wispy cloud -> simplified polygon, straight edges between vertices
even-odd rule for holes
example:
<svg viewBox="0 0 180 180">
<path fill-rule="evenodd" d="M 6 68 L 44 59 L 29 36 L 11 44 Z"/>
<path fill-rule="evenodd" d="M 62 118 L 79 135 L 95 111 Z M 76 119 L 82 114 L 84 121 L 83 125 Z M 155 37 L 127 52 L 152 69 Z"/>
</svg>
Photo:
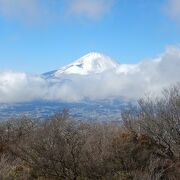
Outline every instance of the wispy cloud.
<svg viewBox="0 0 180 180">
<path fill-rule="evenodd" d="M 172 18 L 175 20 L 178 20 L 179 22 L 180 18 L 180 0 L 167 0 L 166 9 L 167 14 Z"/>
<path fill-rule="evenodd" d="M 92 19 L 99 19 L 109 11 L 111 10 L 114 1 L 117 1 L 115 0 L 48 0 L 44 1 L 40 0 L 0 0 L 0 15 L 8 19 L 12 20 L 16 20 L 25 23 L 41 23 L 44 21 L 52 21 L 63 18 L 63 16 L 67 15 L 68 14 L 71 16 L 81 16 Z"/>
<path fill-rule="evenodd" d="M 97 19 L 101 18 L 104 14 L 111 10 L 112 7 L 114 3 L 114 0 L 69 0 L 68 3 L 68 9 L 71 14 L 78 16 L 84 16 L 84 15 L 89 18 Z"/>
<path fill-rule="evenodd" d="M 76 101 L 80 101 L 86 98 L 93 99 L 91 100 L 102 99 L 112 97 L 117 97 L 121 96 L 129 98 L 138 98 L 142 96 L 147 92 L 151 92 L 157 94 L 161 91 L 162 88 L 167 86 L 172 85 L 180 81 L 180 73 L 179 69 L 180 65 L 180 48 L 171 46 L 170 45 L 164 53 L 156 58 L 150 60 L 146 60 L 136 64 L 130 66 L 132 67 L 127 69 L 128 65 L 121 65 L 118 73 L 113 71 L 100 74 L 95 74 L 91 76 L 69 75 L 65 77 L 58 80 L 46 80 L 40 76 L 30 75 L 25 73 L 7 72 L 0 72 L 0 102 L 20 102 L 36 100 L 56 100 L 72 102 Z"/>
<path fill-rule="evenodd" d="M 38 21 L 40 18 L 41 12 L 39 5 L 40 7 L 39 0 L 0 0 L 0 14 L 6 18 L 16 20 L 21 20 L 25 22 L 31 22 Z"/>
</svg>

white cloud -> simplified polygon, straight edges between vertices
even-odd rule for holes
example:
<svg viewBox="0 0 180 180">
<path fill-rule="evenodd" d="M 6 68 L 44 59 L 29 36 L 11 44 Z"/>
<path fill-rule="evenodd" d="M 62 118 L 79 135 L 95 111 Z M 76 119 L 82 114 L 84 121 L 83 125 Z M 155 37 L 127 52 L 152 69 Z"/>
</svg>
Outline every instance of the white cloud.
<svg viewBox="0 0 180 180">
<path fill-rule="evenodd" d="M 42 98 L 44 93 L 44 89 L 46 89 L 46 82 L 38 76 L 29 75 L 25 73 L 21 73 L 11 72 L 7 71 L 9 72 L 1 72 L 0 75 L 0 102 L 14 102 L 29 101 Z"/>
<path fill-rule="evenodd" d="M 164 53 L 157 58 L 149 60 L 143 61 L 137 64 L 131 66 L 128 71 L 122 71 L 122 68 L 129 66 L 127 65 L 122 65 L 118 73 L 112 71 L 101 74 L 96 74 L 89 76 L 72 75 L 68 75 L 58 80 L 45 80 L 40 76 L 30 75 L 25 73 L 7 72 L 0 72 L 0 102 L 20 102 L 36 100 L 58 100 L 71 102 L 83 100 L 84 98 L 97 99 L 102 99 L 110 97 L 116 97 L 121 96 L 129 98 L 138 98 L 143 96 L 147 92 L 151 92 L 157 94 L 165 87 L 172 85 L 180 81 L 180 48 L 170 46 Z"/>
<path fill-rule="evenodd" d="M 168 0 L 166 7 L 166 10 L 169 16 L 174 19 L 176 20 L 180 20 L 180 0 Z"/>
<path fill-rule="evenodd" d="M 111 9 L 114 0 L 45 0 L 47 1 L 39 0 L 0 0 L 0 15 L 4 17 L 12 20 L 16 20 L 29 24 L 46 22 L 47 21 L 51 21 L 63 18 L 63 16 L 69 14 L 73 16 L 84 16 L 89 18 L 96 19 L 100 18 L 107 12 Z"/>
</svg>

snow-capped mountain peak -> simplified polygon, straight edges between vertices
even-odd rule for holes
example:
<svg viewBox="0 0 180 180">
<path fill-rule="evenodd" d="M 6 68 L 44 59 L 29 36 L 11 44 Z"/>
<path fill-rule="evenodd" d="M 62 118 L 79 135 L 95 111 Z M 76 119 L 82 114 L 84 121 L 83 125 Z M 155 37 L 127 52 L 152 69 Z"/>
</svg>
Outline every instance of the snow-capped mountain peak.
<svg viewBox="0 0 180 180">
<path fill-rule="evenodd" d="M 88 53 L 88 54 L 84 56 L 70 64 L 61 68 L 58 70 L 52 72 L 54 77 L 59 77 L 64 74 L 74 74 L 85 75 L 102 73 L 103 72 L 117 68 L 119 65 L 119 64 L 115 62 L 109 57 L 100 53 L 99 53 L 91 52 L 93 53 Z"/>
</svg>

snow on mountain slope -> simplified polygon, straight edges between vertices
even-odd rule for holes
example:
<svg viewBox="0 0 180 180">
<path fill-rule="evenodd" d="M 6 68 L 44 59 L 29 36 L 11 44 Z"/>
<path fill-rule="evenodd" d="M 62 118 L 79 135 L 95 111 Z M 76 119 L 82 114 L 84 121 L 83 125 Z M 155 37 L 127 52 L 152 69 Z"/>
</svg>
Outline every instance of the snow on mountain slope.
<svg viewBox="0 0 180 180">
<path fill-rule="evenodd" d="M 68 74 L 74 74 L 83 75 L 96 74 L 111 70 L 116 70 L 119 66 L 119 64 L 115 62 L 109 57 L 99 53 L 93 53 L 90 53 L 84 56 L 72 63 L 58 70 L 43 74 L 47 77 L 60 77 L 61 75 Z"/>
</svg>

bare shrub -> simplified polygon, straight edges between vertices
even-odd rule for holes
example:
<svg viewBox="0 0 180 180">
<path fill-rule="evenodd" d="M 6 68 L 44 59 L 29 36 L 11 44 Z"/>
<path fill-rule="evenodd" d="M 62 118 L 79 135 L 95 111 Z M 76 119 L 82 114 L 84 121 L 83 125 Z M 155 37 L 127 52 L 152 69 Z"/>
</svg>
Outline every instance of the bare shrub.
<svg viewBox="0 0 180 180">
<path fill-rule="evenodd" d="M 26 180 L 30 179 L 29 168 L 25 166 L 24 166 L 23 162 L 19 159 L 17 158 L 13 158 L 10 156 L 4 154 L 4 155 L 1 156 L 0 161 L 0 179 L 5 180 L 17 179 L 20 180 Z"/>
<path fill-rule="evenodd" d="M 157 98 L 147 97 L 139 100 L 139 106 L 137 107 L 130 106 L 130 108 L 124 112 L 123 112 L 122 116 L 124 120 L 124 124 L 127 129 L 131 132 L 138 135 L 138 136 L 144 134 L 153 140 L 158 147 L 160 147 L 153 152 L 154 156 L 150 157 L 151 162 L 155 162 L 154 159 L 160 159 L 159 163 L 155 163 L 150 166 L 159 169 L 159 176 L 156 171 L 150 168 L 152 173 L 150 177 L 153 179 L 161 179 L 162 177 L 166 180 L 165 176 L 168 177 L 167 173 L 169 169 L 174 169 L 174 174 L 179 174 L 177 168 L 173 168 L 175 164 L 179 163 L 180 153 L 180 84 L 177 85 L 163 91 L 162 96 Z M 164 165 L 167 160 L 173 161 L 167 167 Z M 159 167 L 154 166 L 158 164 Z"/>
<path fill-rule="evenodd" d="M 180 84 L 169 89 L 164 90 L 162 96 L 157 98 L 148 97 L 139 100 L 139 106 L 131 106 L 122 113 L 122 117 L 124 121 L 124 127 L 109 123 L 105 124 L 97 123 L 80 122 L 70 118 L 67 111 L 58 114 L 46 120 L 34 120 L 30 118 L 24 117 L 17 119 L 13 119 L 6 121 L 0 123 L 0 179 L 43 179 L 76 180 L 110 180 L 130 180 L 132 179 L 137 180 L 141 179 L 148 180 L 175 180 L 179 178 L 180 172 L 180 88 Z"/>
</svg>

